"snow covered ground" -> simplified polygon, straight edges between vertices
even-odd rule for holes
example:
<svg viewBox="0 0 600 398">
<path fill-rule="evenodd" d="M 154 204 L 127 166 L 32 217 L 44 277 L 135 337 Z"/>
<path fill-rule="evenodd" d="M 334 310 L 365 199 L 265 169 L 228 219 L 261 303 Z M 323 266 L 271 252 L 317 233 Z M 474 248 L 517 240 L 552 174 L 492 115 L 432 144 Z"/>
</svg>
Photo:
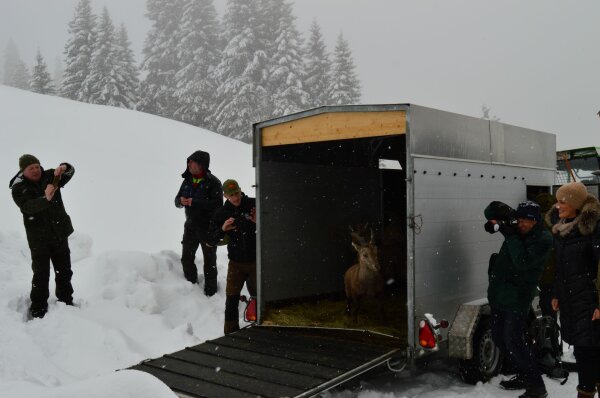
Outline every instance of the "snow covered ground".
<svg viewBox="0 0 600 398">
<path fill-rule="evenodd" d="M 198 128 L 137 112 L 79 103 L 55 97 L 48 97 L 0 86 L 0 129 L 2 137 L 0 164 L 6 184 L 17 171 L 18 157 L 24 153 L 34 153 L 46 167 L 54 167 L 65 160 L 76 167 L 75 178 L 63 189 L 63 198 L 76 230 L 71 240 L 76 308 L 64 306 L 51 294 L 49 311 L 45 318 L 25 322 L 31 275 L 30 256 L 19 211 L 7 190 L 0 198 L 0 366 L 0 397 L 121 398 L 171 398 L 176 397 L 166 386 L 152 376 L 136 371 L 119 371 L 147 358 L 160 356 L 222 335 L 225 277 L 227 261 L 224 247 L 218 250 L 219 292 L 211 298 L 204 297 L 200 287 L 191 285 L 184 280 L 179 261 L 179 246 L 184 216 L 173 204 L 187 156 L 197 149 L 207 150 L 212 154 L 211 170 L 221 179 L 236 178 L 247 193 L 253 196 L 254 171 L 252 167 L 250 146 Z M 386 373 L 361 380 L 359 387 L 339 389 L 326 395 L 333 397 L 516 397 L 520 393 L 500 390 L 499 377 L 486 384 L 473 386 L 462 383 L 453 368 L 441 362 L 426 370 L 394 374 Z M 547 379 L 550 397 L 574 396 L 577 377 L 573 374 L 566 385 Z"/>
</svg>

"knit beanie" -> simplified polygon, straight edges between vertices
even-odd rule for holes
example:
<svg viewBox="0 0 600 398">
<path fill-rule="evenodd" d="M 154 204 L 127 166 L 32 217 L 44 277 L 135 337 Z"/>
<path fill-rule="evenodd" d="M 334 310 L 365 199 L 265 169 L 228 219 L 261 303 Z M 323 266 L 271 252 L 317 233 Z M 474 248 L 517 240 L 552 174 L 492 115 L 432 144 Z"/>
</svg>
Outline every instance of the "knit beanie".
<svg viewBox="0 0 600 398">
<path fill-rule="evenodd" d="M 35 156 L 28 154 L 23 154 L 19 159 L 19 165 L 20 171 L 22 171 L 29 166 L 33 164 L 40 164 L 40 162 Z"/>
<path fill-rule="evenodd" d="M 586 187 L 583 183 L 579 182 L 573 182 L 562 185 L 556 192 L 556 197 L 557 201 L 561 201 L 565 202 L 577 210 L 581 209 L 587 197 L 588 193 Z"/>
<path fill-rule="evenodd" d="M 540 206 L 536 203 L 532 201 L 528 201 L 524 202 L 520 202 L 516 210 L 516 217 L 520 219 L 527 219 L 537 221 L 539 222 L 541 218 Z"/>
</svg>

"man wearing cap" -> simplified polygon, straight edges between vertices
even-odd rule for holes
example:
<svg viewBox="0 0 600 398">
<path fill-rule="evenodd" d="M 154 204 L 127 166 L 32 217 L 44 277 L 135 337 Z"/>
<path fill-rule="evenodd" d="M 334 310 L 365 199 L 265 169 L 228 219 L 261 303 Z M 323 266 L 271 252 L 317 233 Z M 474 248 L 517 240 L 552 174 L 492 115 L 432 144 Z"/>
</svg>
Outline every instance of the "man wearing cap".
<svg viewBox="0 0 600 398">
<path fill-rule="evenodd" d="M 247 196 L 243 193 L 235 180 L 228 179 L 223 184 L 223 190 L 226 200 L 224 204 L 215 214 L 211 221 L 210 234 L 211 245 L 217 245 L 219 241 L 227 242 L 228 255 L 229 259 L 226 290 L 224 334 L 229 334 L 239 329 L 239 312 L 238 308 L 241 291 L 245 282 L 250 296 L 256 296 L 256 218 L 255 199 Z"/>
<path fill-rule="evenodd" d="M 492 202 L 484 212 L 488 221 L 485 229 L 490 232 L 500 231 L 504 237 L 504 241 L 499 252 L 490 262 L 489 273 L 488 301 L 491 307 L 492 337 L 494 342 L 518 371 L 514 378 L 500 382 L 501 387 L 508 389 L 527 389 L 519 398 L 546 398 L 547 392 L 541 374 L 534 360 L 530 348 L 525 341 L 523 335 L 526 320 L 533 299 L 537 291 L 537 285 L 543 270 L 545 259 L 552 245 L 552 238 L 541 222 L 540 206 L 535 202 L 527 201 L 519 204 L 515 212 L 506 217 L 506 211 L 496 211 L 503 206 L 497 206 L 498 202 Z"/>
<path fill-rule="evenodd" d="M 600 259 L 600 204 L 595 196 L 589 194 L 584 184 L 580 182 L 573 182 L 561 186 L 556 193 L 557 204 L 546 215 L 546 220 L 552 227 L 556 265 L 556 272 L 552 303 L 553 311 L 559 311 L 561 327 L 561 335 L 563 340 L 574 347 L 574 354 L 576 359 L 579 382 L 577 389 L 579 398 L 593 397 L 600 386 L 600 308 L 598 278 L 598 266 Z"/>
<path fill-rule="evenodd" d="M 40 161 L 33 155 L 25 154 L 19 158 L 19 171 L 11 180 L 9 184 L 13 199 L 20 209 L 22 214 L 28 242 L 31 253 L 33 276 L 30 297 L 31 301 L 29 312 L 30 318 L 43 318 L 48 309 L 50 266 L 51 261 L 54 267 L 56 287 L 55 293 L 58 300 L 68 305 L 73 305 L 73 289 L 71 283 L 72 272 L 68 236 L 73 233 L 73 229 L 70 218 L 65 210 L 61 195 L 61 190 L 74 174 L 74 167 L 67 163 L 62 163 L 55 169 L 44 170 L 40 165 Z"/>
<path fill-rule="evenodd" d="M 210 172 L 210 153 L 202 151 L 196 151 L 187 158 L 186 169 L 182 175 L 183 181 L 175 198 L 175 206 L 179 208 L 185 208 L 185 214 L 186 218 L 182 243 L 182 253 L 181 262 L 185 278 L 192 283 L 198 283 L 198 272 L 195 262 L 196 253 L 200 245 L 202 250 L 204 262 L 204 293 L 208 296 L 215 295 L 217 287 L 216 247 L 209 246 L 206 242 L 210 221 L 216 210 L 222 206 L 222 190 L 220 180 Z"/>
</svg>

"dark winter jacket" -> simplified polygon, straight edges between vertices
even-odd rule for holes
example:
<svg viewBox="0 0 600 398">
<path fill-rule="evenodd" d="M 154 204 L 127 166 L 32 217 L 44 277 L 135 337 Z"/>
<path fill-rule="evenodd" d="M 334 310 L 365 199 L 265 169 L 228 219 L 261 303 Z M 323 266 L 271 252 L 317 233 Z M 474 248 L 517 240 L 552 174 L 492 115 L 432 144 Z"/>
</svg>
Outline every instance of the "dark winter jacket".
<svg viewBox="0 0 600 398">
<path fill-rule="evenodd" d="M 554 296 L 558 298 L 561 324 L 561 332 L 563 340 L 572 345 L 583 346 L 600 346 L 600 320 L 592 321 L 592 316 L 595 309 L 600 308 L 597 285 L 598 269 L 598 263 L 600 259 L 600 204 L 594 196 L 589 194 L 581 210 L 575 219 L 561 221 L 558 217 L 558 209 L 553 209 L 546 214 L 546 218 L 552 226 L 552 231 L 554 238 L 554 247 L 556 259 L 556 274 L 554 286 Z"/>
<path fill-rule="evenodd" d="M 22 212 L 27 237 L 30 248 L 34 250 L 39 247 L 45 242 L 64 240 L 74 231 L 69 215 L 65 211 L 60 189 L 56 190 L 53 199 L 49 202 L 45 196 L 45 190 L 48 184 L 52 184 L 54 177 L 54 169 L 42 170 L 41 179 L 37 182 L 33 182 L 25 178 L 22 172 L 17 173 L 9 183 L 13 199 Z M 72 165 L 65 163 L 61 164 L 68 167 L 61 177 L 58 187 L 62 188 L 70 181 L 75 171 Z"/>
<path fill-rule="evenodd" d="M 182 175 L 183 181 L 174 201 L 176 207 L 180 208 L 184 207 L 181 203 L 180 197 L 193 198 L 191 206 L 185 206 L 185 213 L 186 217 L 185 227 L 185 232 L 197 235 L 199 239 L 204 239 L 208 230 L 211 219 L 216 210 L 222 206 L 223 200 L 223 194 L 221 182 L 217 177 L 211 174 L 209 169 L 210 161 L 210 155 L 206 152 L 200 151 L 196 151 L 186 160 L 193 160 L 202 165 L 206 171 L 206 175 L 198 185 L 194 187 L 192 176 L 187 168 Z"/>
<path fill-rule="evenodd" d="M 552 237 L 540 221 L 528 234 L 522 236 L 518 233 L 506 236 L 498 254 L 490 264 L 488 272 L 489 279 L 488 294 L 488 301 L 492 307 L 504 311 L 522 314 L 529 312 L 531 303 L 537 292 L 537 287 L 544 265 L 546 257 L 552 246 Z"/>
<path fill-rule="evenodd" d="M 228 255 L 229 259 L 238 262 L 251 262 L 256 261 L 256 225 L 253 221 L 249 219 L 251 211 L 255 206 L 255 199 L 248 197 L 242 193 L 242 197 L 240 205 L 236 207 L 228 201 L 216 212 L 211 222 L 208 243 L 214 246 L 223 239 L 227 240 Z M 231 217 L 235 218 L 236 229 L 225 232 L 222 230 L 222 226 L 225 221 Z"/>
</svg>

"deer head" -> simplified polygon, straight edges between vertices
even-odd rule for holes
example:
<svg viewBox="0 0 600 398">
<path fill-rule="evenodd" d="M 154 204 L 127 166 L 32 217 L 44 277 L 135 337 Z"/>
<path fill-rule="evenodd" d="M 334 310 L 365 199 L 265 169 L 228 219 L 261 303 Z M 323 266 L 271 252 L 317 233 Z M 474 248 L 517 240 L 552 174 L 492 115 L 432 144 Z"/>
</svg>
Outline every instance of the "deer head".
<svg viewBox="0 0 600 398">
<path fill-rule="evenodd" d="M 352 245 L 358 254 L 358 261 L 361 267 L 365 267 L 370 270 L 378 273 L 380 269 L 378 258 L 378 249 L 374 242 L 374 231 L 366 224 L 355 231 L 350 225 L 350 232 L 352 241 Z"/>
</svg>

